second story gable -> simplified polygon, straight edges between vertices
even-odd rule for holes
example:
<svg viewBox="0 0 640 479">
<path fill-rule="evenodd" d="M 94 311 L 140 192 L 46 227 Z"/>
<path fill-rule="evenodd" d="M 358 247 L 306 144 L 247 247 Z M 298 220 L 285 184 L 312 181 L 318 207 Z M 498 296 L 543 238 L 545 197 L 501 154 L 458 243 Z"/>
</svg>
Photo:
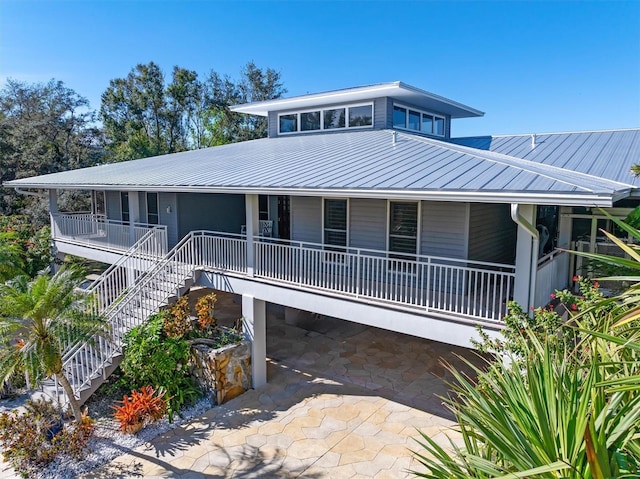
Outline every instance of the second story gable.
<svg viewBox="0 0 640 479">
<path fill-rule="evenodd" d="M 232 111 L 268 117 L 269 129 L 269 137 L 312 134 L 332 133 L 362 129 L 398 129 L 426 135 L 430 137 L 444 139 L 450 138 L 451 119 L 483 116 L 483 112 L 457 102 L 400 82 L 393 82 L 299 96 L 290 98 L 251 103 L 231 107 Z"/>
</svg>

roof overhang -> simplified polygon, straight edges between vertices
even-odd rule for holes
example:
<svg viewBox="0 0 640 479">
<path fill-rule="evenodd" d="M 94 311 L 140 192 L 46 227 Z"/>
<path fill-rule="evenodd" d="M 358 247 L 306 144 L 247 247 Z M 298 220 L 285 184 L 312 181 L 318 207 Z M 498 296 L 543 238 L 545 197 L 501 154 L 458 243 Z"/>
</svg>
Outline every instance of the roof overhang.
<svg viewBox="0 0 640 479">
<path fill-rule="evenodd" d="M 449 115 L 453 118 L 466 118 L 483 116 L 484 112 L 446 98 L 398 81 L 388 83 L 345 89 L 281 99 L 264 101 L 231 106 L 230 111 L 261 116 L 267 116 L 270 111 L 280 111 L 304 109 L 340 103 L 348 103 L 369 100 L 382 97 L 390 97 L 426 110 Z"/>
<path fill-rule="evenodd" d="M 540 192 L 490 191 L 483 192 L 458 190 L 454 191 L 440 190 L 345 189 L 339 188 L 331 189 L 309 188 L 244 187 L 170 186 L 127 185 L 73 184 L 31 184 L 7 182 L 4 186 L 18 188 L 89 190 L 120 191 L 146 191 L 155 192 L 245 194 L 335 197 L 378 199 L 441 201 L 481 203 L 513 203 L 560 206 L 612 207 L 615 202 L 630 196 L 631 190 L 597 193 L 562 193 Z"/>
</svg>

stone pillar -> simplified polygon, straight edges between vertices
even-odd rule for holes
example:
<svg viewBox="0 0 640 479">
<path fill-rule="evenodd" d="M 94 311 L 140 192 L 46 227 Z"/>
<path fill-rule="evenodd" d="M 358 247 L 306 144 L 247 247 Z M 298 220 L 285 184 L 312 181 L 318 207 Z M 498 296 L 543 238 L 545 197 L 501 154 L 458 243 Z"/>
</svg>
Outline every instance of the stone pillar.
<svg viewBox="0 0 640 479">
<path fill-rule="evenodd" d="M 534 259 L 537 260 L 537 251 L 533 250 L 533 240 L 532 233 L 521 225 L 518 225 L 516 250 L 515 273 L 514 299 L 525 311 L 529 310 L 533 296 L 532 291 L 535 287 L 535 278 L 532 273 L 532 267 Z M 536 209 L 535 205 L 519 205 L 519 209 L 520 217 L 532 227 L 535 227 L 535 217 Z"/>
<path fill-rule="evenodd" d="M 243 293 L 242 301 L 243 329 L 248 340 L 251 341 L 252 353 L 252 380 L 254 389 L 259 387 L 267 383 L 266 354 L 266 305 L 265 301 L 256 299 L 251 295 Z"/>
<path fill-rule="evenodd" d="M 246 220 L 246 231 L 247 273 L 251 278 L 254 274 L 255 261 L 253 237 L 259 235 L 259 204 L 258 195 L 252 194 L 245 194 Z"/>
</svg>

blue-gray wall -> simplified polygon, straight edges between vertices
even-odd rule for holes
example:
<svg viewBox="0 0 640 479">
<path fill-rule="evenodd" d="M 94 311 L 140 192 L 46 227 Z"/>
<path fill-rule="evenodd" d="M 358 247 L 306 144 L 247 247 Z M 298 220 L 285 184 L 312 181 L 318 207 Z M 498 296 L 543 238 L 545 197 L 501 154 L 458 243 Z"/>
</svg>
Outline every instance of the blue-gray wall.
<svg viewBox="0 0 640 479">
<path fill-rule="evenodd" d="M 107 218 L 115 220 L 121 220 L 122 218 L 121 214 L 120 195 L 120 191 L 105 191 L 105 205 Z"/>
<path fill-rule="evenodd" d="M 435 202 L 423 201 L 421 205 L 421 222 L 420 253 L 426 255 L 465 259 L 467 256 L 467 224 L 469 203 Z"/>
<path fill-rule="evenodd" d="M 510 215 L 509 205 L 499 204 L 487 204 L 473 203 L 470 209 L 469 259 L 491 262 L 513 264 L 515 257 L 515 251 L 517 236 L 517 227 Z"/>
<path fill-rule="evenodd" d="M 351 199 L 349 202 L 349 237 L 350 247 L 379 250 L 386 250 L 387 234 L 387 201 L 380 199 Z"/>
<path fill-rule="evenodd" d="M 307 197 L 291 196 L 291 240 L 301 241 L 315 243 L 322 243 L 322 198 L 318 197 Z"/>
<path fill-rule="evenodd" d="M 177 218 L 178 235 L 180 239 L 192 230 L 209 230 L 241 234 L 241 225 L 245 224 L 245 195 L 219 194 L 177 193 Z"/>
</svg>

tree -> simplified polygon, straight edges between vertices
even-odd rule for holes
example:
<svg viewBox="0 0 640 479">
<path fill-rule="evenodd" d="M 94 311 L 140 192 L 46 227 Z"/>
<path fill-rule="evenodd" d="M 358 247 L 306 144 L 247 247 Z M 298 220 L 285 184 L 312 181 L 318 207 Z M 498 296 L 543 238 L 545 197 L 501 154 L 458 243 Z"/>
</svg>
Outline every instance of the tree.
<svg viewBox="0 0 640 479">
<path fill-rule="evenodd" d="M 8 380 L 16 371 L 26 371 L 30 379 L 34 383 L 51 376 L 55 377 L 61 385 L 67 396 L 76 421 L 80 423 L 82 416 L 80 406 L 63 368 L 63 357 L 66 346 L 89 340 L 95 334 L 103 333 L 106 327 L 102 320 L 86 313 L 91 308 L 83 308 L 84 298 L 75 289 L 83 274 L 78 270 L 62 268 L 52 276 L 45 271 L 32 280 L 26 276 L 19 276 L 0 286 L 0 381 Z"/>
<path fill-rule="evenodd" d="M 0 183 L 14 179 L 57 172 L 92 165 L 99 161 L 101 154 L 101 135 L 94 123 L 94 115 L 85 99 L 59 81 L 52 80 L 45 84 L 30 84 L 9 79 L 0 93 Z M 1 189 L 0 194 L 0 214 L 30 213 L 39 227 L 47 222 L 47 215 L 36 215 L 36 211 L 47 211 L 42 202 L 35 197 L 20 196 L 13 189 Z"/>
<path fill-rule="evenodd" d="M 210 118 L 207 123 L 212 145 L 236 142 L 267 137 L 267 119 L 259 116 L 242 114 L 231 112 L 229 108 L 231 105 L 270 100 L 280 98 L 288 91 L 284 88 L 279 71 L 270 68 L 264 69 L 258 68 L 252 60 L 242 69 L 240 81 L 235 82 L 227 76 L 222 77 L 214 71 L 211 72 L 207 81 L 208 89 L 211 95 L 209 112 Z"/>
</svg>

